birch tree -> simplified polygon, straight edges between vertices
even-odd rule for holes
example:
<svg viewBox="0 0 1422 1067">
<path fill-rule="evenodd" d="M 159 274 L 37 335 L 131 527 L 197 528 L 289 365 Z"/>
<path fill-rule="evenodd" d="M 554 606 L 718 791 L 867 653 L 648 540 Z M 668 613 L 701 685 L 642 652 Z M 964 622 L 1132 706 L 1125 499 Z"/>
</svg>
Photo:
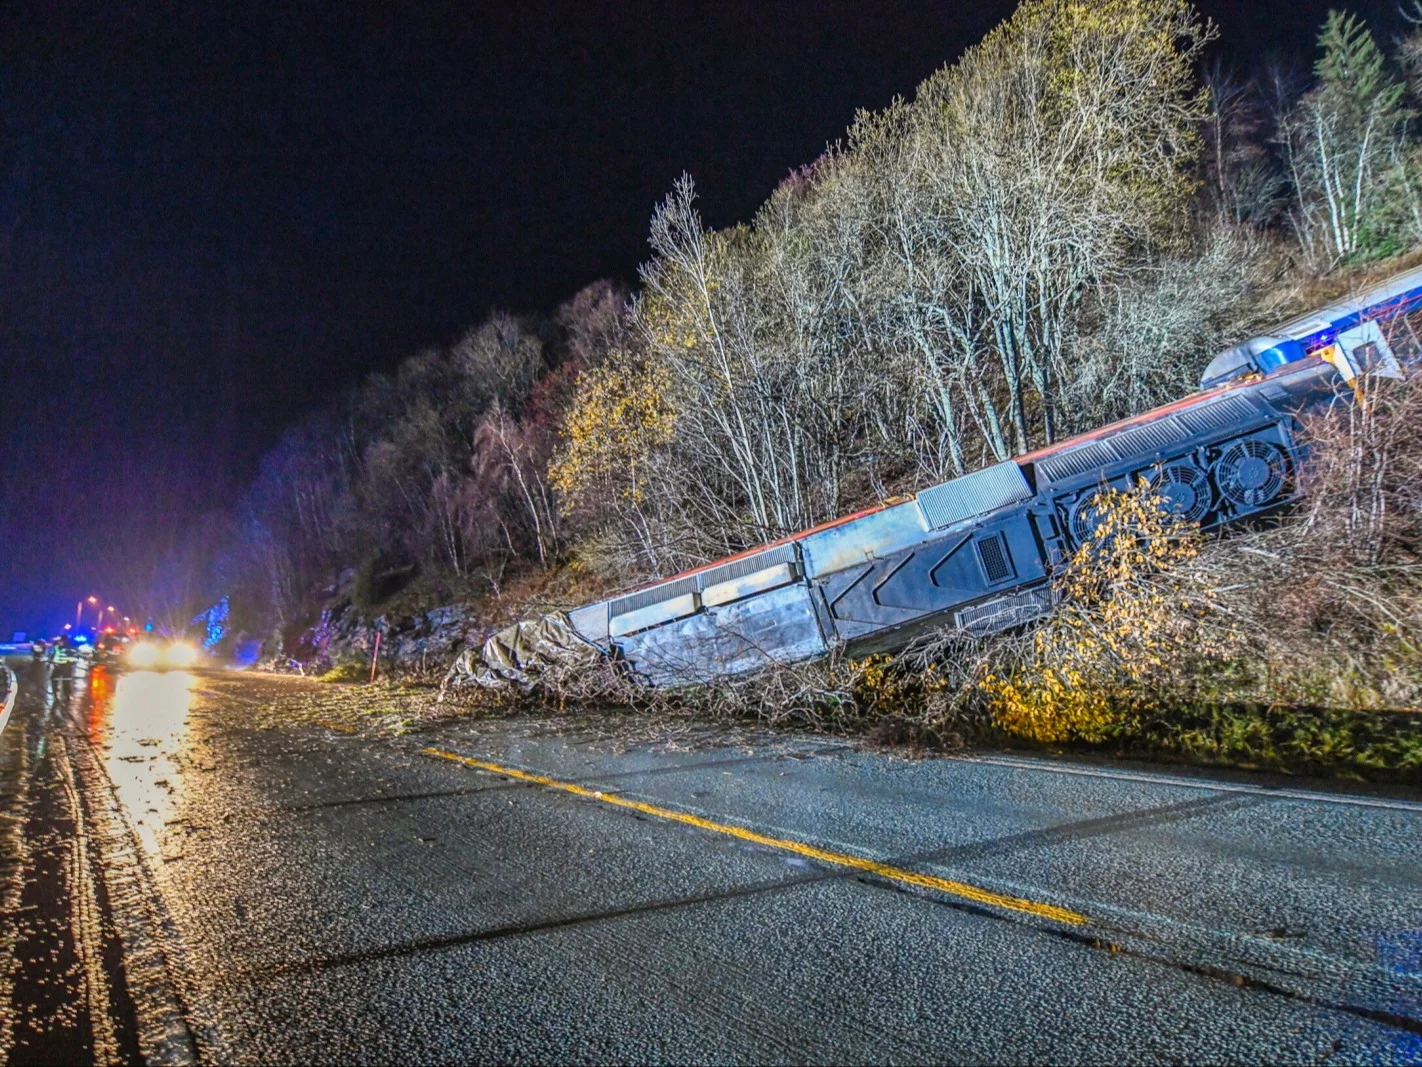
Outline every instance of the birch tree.
<svg viewBox="0 0 1422 1067">
<path fill-rule="evenodd" d="M 973 427 L 997 460 L 1055 438 L 1075 424 L 1060 395 L 1078 317 L 1096 289 L 1130 269 L 1132 255 L 1179 226 L 1193 183 L 1207 98 L 1194 85 L 1193 65 L 1211 33 L 1184 0 L 1151 3 L 1121 0 L 1085 5 L 1064 0 L 1031 0 L 957 63 L 927 79 L 914 101 L 859 120 L 851 134 L 853 149 L 871 157 L 884 176 L 883 249 L 903 295 L 900 321 L 926 355 L 944 362 L 932 377 L 948 387 L 939 404 L 944 421 Z"/>
<path fill-rule="evenodd" d="M 647 413 L 666 407 L 665 435 L 637 449 L 620 490 L 605 498 L 649 558 L 702 559 L 804 528 L 899 486 L 920 485 L 1006 458 L 1076 427 L 1081 419 L 1063 406 L 1080 319 L 1108 286 L 1128 276 L 1141 251 L 1163 241 L 1179 228 L 1193 184 L 1206 98 L 1194 86 L 1192 67 L 1209 33 L 1186 2 L 1028 0 L 1008 23 L 921 86 L 916 100 L 858 117 L 847 142 L 782 183 L 750 224 L 715 233 L 703 226 L 690 178 L 679 181 L 651 220 L 651 258 L 629 318 L 637 340 L 625 374 L 598 378 L 569 417 L 571 444 L 556 470 L 572 497 L 601 479 L 618 477 L 623 443 L 597 434 L 595 410 L 625 382 L 655 383 L 657 400 L 638 404 Z"/>
<path fill-rule="evenodd" d="M 1387 237 L 1381 224 L 1388 203 L 1384 194 L 1390 165 L 1399 161 L 1401 126 L 1407 114 L 1403 105 L 1404 83 L 1390 74 L 1385 59 L 1365 24 L 1351 15 L 1331 11 L 1318 40 L 1324 52 L 1314 69 L 1319 83 L 1298 104 L 1283 122 L 1283 142 L 1297 197 L 1294 214 L 1295 229 L 1304 248 L 1317 267 L 1328 269 L 1350 259 L 1366 258 Z"/>
</svg>

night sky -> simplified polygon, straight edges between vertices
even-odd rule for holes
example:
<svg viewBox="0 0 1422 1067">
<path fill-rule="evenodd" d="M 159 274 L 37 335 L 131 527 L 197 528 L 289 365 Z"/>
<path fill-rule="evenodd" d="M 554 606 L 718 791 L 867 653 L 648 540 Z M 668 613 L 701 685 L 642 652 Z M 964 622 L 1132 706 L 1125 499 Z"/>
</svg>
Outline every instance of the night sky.
<svg viewBox="0 0 1422 1067">
<path fill-rule="evenodd" d="M 196 0 L 182 5 L 11 3 L 0 21 L 0 629 L 59 625 L 84 593 L 133 599 L 151 559 L 198 517 L 232 498 L 286 424 L 337 389 L 475 324 L 492 307 L 544 312 L 600 276 L 633 281 L 652 208 L 684 169 L 696 178 L 712 226 L 746 219 L 780 179 L 842 134 L 857 107 L 883 107 L 1007 16 L 1016 4 L 994 0 L 561 4 L 333 5 L 327 9 Z M 1201 3 L 1224 33 L 1214 54 L 1240 67 L 1282 54 L 1307 71 L 1326 1 Z M 1391 2 L 1352 5 L 1389 36 L 1398 29 Z"/>
</svg>

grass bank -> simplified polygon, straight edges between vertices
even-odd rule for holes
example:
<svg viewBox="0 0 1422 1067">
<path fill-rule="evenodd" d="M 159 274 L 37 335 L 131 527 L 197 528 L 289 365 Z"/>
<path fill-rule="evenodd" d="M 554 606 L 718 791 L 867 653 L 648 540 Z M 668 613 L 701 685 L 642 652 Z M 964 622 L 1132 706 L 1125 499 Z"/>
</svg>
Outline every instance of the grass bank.
<svg viewBox="0 0 1422 1067">
<path fill-rule="evenodd" d="M 1308 776 L 1331 777 L 1422 786 L 1422 714 L 1405 711 L 1358 711 L 1311 707 L 1275 707 L 1243 704 L 1183 708 L 1169 715 L 1120 724 L 1105 741 L 1080 747 L 1126 756 Z"/>
</svg>

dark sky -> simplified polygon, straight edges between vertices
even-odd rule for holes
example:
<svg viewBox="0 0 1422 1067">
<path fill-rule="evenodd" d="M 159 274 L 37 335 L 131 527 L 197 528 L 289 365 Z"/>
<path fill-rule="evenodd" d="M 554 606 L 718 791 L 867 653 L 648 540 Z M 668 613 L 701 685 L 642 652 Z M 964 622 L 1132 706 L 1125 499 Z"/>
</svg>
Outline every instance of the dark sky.
<svg viewBox="0 0 1422 1067">
<path fill-rule="evenodd" d="M 238 490 L 285 425 L 337 388 L 475 323 L 493 306 L 541 312 L 597 277 L 634 278 L 652 207 L 684 169 L 696 178 L 712 226 L 747 218 L 789 168 L 808 162 L 843 131 L 857 107 L 881 107 L 977 39 L 1016 5 L 1000 0 L 763 0 L 405 5 L 381 3 L 298 8 L 286 3 L 39 3 L 5 4 L 0 30 L 0 628 L 58 624 L 87 591 L 118 599 L 153 553 L 180 537 L 185 525 Z M 1217 53 L 1242 66 L 1272 51 L 1309 63 L 1325 1 L 1202 3 L 1224 32 Z M 1390 17 L 1391 3 L 1353 5 L 1370 18 Z"/>
</svg>

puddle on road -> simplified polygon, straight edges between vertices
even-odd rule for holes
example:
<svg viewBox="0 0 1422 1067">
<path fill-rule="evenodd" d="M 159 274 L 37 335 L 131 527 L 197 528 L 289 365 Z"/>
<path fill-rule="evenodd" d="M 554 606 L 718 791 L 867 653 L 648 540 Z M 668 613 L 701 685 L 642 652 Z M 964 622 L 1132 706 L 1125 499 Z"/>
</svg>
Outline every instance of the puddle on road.
<svg viewBox="0 0 1422 1067">
<path fill-rule="evenodd" d="M 195 677 L 189 673 L 140 671 L 116 675 L 99 666 L 88 675 L 87 698 L 83 708 L 83 724 L 90 739 L 103 755 L 106 769 L 124 807 L 129 812 L 145 850 L 158 854 L 160 833 L 181 800 L 182 774 L 174 757 L 180 752 L 188 730 L 188 717 L 194 695 Z"/>
</svg>

